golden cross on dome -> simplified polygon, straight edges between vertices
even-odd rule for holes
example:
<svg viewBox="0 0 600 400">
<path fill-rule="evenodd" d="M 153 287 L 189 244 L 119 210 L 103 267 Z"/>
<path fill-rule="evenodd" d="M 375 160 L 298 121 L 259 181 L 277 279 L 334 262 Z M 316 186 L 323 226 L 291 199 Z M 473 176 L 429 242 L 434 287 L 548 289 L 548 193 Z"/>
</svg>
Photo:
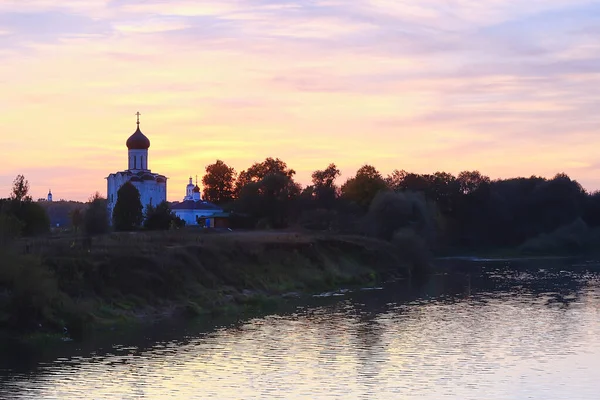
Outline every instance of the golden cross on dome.
<svg viewBox="0 0 600 400">
<path fill-rule="evenodd" d="M 137 116 L 137 124 L 139 127 L 140 122 L 139 118 L 141 114 L 140 114 L 139 110 L 135 115 Z"/>
</svg>

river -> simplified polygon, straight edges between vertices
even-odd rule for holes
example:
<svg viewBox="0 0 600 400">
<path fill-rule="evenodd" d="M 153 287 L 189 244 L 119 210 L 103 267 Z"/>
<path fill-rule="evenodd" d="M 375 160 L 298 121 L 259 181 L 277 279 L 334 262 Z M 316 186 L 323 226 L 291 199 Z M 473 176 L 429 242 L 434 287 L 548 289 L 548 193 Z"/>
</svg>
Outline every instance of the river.
<svg viewBox="0 0 600 400">
<path fill-rule="evenodd" d="M 446 271 L 423 282 L 398 282 L 367 290 L 357 290 L 314 297 L 300 305 L 273 314 L 205 329 L 192 325 L 171 325 L 148 331 L 138 339 L 114 339 L 109 345 L 94 343 L 95 349 L 80 343 L 65 343 L 58 355 L 25 363 L 14 362 L 0 370 L 0 399 L 436 399 L 486 400 L 525 399 L 598 399 L 600 388 L 600 268 L 597 263 L 551 260 L 499 262 L 445 261 Z"/>
</svg>

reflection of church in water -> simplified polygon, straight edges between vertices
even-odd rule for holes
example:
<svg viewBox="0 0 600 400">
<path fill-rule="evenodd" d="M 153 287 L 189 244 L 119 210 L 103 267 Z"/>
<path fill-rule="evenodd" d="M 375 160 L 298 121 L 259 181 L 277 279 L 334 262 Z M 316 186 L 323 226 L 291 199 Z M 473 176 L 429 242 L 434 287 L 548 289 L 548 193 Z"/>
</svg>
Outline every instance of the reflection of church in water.
<svg viewBox="0 0 600 400">
<path fill-rule="evenodd" d="M 148 168 L 148 150 L 150 146 L 150 140 L 140 131 L 139 111 L 137 117 L 137 130 L 125 141 L 128 149 L 128 170 L 112 173 L 107 178 L 107 190 L 108 210 L 111 217 L 117 200 L 117 193 L 121 186 L 127 182 L 132 183 L 140 193 L 140 198 L 144 209 L 149 205 L 156 206 L 167 199 L 167 177 L 153 172 Z M 186 189 L 186 194 L 182 202 L 175 202 L 170 206 L 174 213 L 185 221 L 187 225 L 195 225 L 200 223 L 205 227 L 226 226 L 227 215 L 216 205 L 202 200 L 199 185 L 193 184 L 191 176 Z"/>
</svg>

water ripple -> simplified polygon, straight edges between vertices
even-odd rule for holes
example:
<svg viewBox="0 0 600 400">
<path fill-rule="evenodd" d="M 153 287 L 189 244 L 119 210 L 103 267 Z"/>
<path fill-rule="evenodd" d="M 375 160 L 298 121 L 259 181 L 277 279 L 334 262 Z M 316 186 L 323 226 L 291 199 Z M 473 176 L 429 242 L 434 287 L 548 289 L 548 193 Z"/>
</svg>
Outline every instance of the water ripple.
<svg viewBox="0 0 600 400">
<path fill-rule="evenodd" d="M 300 307 L 293 313 L 252 319 L 241 325 L 156 343 L 150 347 L 116 344 L 103 354 L 81 354 L 39 364 L 33 373 L 0 372 L 0 399 L 279 399 L 286 398 L 325 399 L 488 399 L 596 399 L 600 388 L 596 375 L 600 362 L 600 289 L 598 273 L 582 270 L 538 269 L 516 272 L 492 266 L 478 276 L 440 276 L 417 288 L 407 283 L 381 289 L 356 291 L 345 296 L 318 300 L 327 303 L 313 307 Z"/>
</svg>

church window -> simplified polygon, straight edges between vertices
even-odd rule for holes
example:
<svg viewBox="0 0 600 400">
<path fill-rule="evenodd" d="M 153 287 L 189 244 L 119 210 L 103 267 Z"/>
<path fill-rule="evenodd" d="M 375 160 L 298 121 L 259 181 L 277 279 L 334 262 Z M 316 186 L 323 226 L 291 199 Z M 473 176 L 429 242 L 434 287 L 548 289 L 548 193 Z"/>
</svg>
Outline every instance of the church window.
<svg viewBox="0 0 600 400">
<path fill-rule="evenodd" d="M 137 156 L 134 156 L 134 169 L 137 169 Z"/>
</svg>

